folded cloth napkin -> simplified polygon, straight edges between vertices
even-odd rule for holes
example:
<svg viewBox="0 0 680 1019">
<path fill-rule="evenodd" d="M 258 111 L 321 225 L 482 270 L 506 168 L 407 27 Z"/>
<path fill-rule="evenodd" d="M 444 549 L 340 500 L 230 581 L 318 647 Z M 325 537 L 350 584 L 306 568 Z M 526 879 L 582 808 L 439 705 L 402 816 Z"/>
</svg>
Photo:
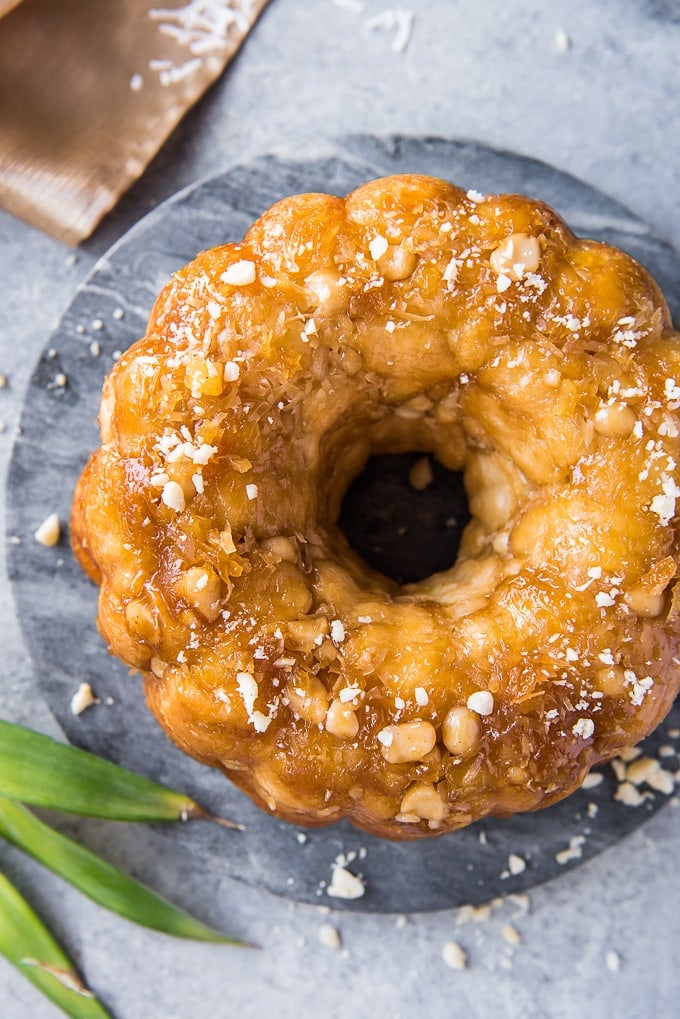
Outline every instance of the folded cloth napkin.
<svg viewBox="0 0 680 1019">
<path fill-rule="evenodd" d="M 118 0 L 110 4 L 87 0 L 0 0 L 0 206 L 65 242 L 74 244 L 88 236 L 126 188 L 138 177 L 187 110 L 220 74 L 237 50 L 268 0 L 165 0 L 155 6 L 147 0 Z"/>
</svg>

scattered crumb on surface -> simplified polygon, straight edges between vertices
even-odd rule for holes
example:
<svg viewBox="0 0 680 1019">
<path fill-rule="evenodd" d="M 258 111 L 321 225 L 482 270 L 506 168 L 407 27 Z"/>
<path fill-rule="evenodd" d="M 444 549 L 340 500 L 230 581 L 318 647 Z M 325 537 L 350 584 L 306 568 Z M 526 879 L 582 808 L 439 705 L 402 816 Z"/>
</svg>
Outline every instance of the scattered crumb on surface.
<svg viewBox="0 0 680 1019">
<path fill-rule="evenodd" d="M 86 682 L 80 684 L 78 689 L 71 699 L 70 706 L 71 713 L 76 716 L 81 714 L 89 707 L 98 702 L 90 684 Z"/>
<path fill-rule="evenodd" d="M 414 462 L 409 471 L 408 479 L 412 488 L 418 491 L 422 491 L 430 485 L 434 479 L 430 458 L 424 455 Z"/>
<path fill-rule="evenodd" d="M 389 31 L 394 31 L 394 35 L 391 48 L 396 53 L 402 53 L 407 48 L 413 30 L 414 16 L 413 11 L 401 9 L 386 9 L 368 20 L 365 25 L 368 31 L 384 30 Z"/>
<path fill-rule="evenodd" d="M 363 896 L 365 892 L 365 886 L 363 880 L 358 876 L 346 869 L 338 859 L 331 865 L 332 873 L 332 879 L 326 890 L 327 894 L 332 897 L 350 900 L 359 898 Z"/>
<path fill-rule="evenodd" d="M 511 875 L 515 876 L 524 872 L 526 868 L 526 861 L 521 856 L 511 853 L 508 858 L 508 868 Z"/>
<path fill-rule="evenodd" d="M 505 900 L 501 898 L 496 898 L 491 901 L 478 906 L 467 904 L 458 908 L 456 919 L 457 925 L 463 925 L 471 922 L 478 923 L 487 921 L 493 910 L 502 905 Z"/>
<path fill-rule="evenodd" d="M 444 945 L 441 952 L 442 958 L 446 965 L 452 969 L 458 971 L 466 970 L 468 963 L 468 958 L 466 952 L 457 942 L 451 941 L 447 941 Z"/>
<path fill-rule="evenodd" d="M 511 924 L 505 924 L 501 930 L 501 934 L 504 940 L 510 945 L 517 946 L 522 943 L 522 937 L 515 927 Z"/>
<path fill-rule="evenodd" d="M 307 837 L 306 833 L 302 832 L 297 832 L 296 835 L 297 842 L 301 845 L 304 845 L 307 841 Z"/>
<path fill-rule="evenodd" d="M 610 950 L 606 952 L 605 958 L 605 962 L 607 970 L 612 973 L 618 973 L 621 967 L 621 958 L 615 950 Z"/>
<path fill-rule="evenodd" d="M 340 949 L 342 942 L 340 932 L 332 925 L 328 923 L 324 923 L 319 926 L 318 933 L 318 937 L 321 944 L 330 949 Z"/>
<path fill-rule="evenodd" d="M 528 914 L 530 907 L 530 899 L 528 895 L 524 894 L 510 894 L 504 902 L 514 906 L 516 910 L 514 914 L 514 918 L 519 918 Z"/>
<path fill-rule="evenodd" d="M 572 39 L 564 29 L 561 28 L 556 31 L 554 39 L 556 50 L 561 53 L 566 53 L 572 46 Z"/>
<path fill-rule="evenodd" d="M 59 518 L 57 513 L 51 513 L 40 525 L 34 533 L 35 540 L 44 546 L 49 547 L 53 547 L 58 543 L 61 532 Z"/>
<path fill-rule="evenodd" d="M 603 776 L 601 772 L 591 772 L 586 775 L 582 784 L 582 788 L 586 790 L 591 790 L 599 786 L 604 780 Z"/>
<path fill-rule="evenodd" d="M 0 373 L 0 389 L 3 389 L 7 387 L 8 383 L 8 378 L 5 373 Z"/>
<path fill-rule="evenodd" d="M 618 786 L 614 796 L 615 800 L 627 806 L 637 807 L 643 803 L 646 798 L 631 782 L 623 781 Z"/>
<path fill-rule="evenodd" d="M 584 835 L 575 835 L 569 841 L 569 846 L 555 854 L 555 859 L 558 864 L 564 865 L 571 861 L 582 858 L 582 848 L 586 840 Z"/>
</svg>

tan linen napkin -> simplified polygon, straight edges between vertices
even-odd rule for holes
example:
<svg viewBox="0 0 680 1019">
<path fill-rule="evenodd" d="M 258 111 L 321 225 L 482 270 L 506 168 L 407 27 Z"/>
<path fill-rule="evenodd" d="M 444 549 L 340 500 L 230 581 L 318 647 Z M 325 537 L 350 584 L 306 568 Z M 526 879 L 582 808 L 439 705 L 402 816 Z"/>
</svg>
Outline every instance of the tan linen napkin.
<svg viewBox="0 0 680 1019">
<path fill-rule="evenodd" d="M 23 0 L 0 20 L 0 204 L 13 213 L 63 241 L 74 244 L 88 236 L 122 193 L 140 174 L 189 107 L 218 76 L 238 48 L 268 0 L 171 0 L 154 4 L 146 0 L 58 0 Z"/>
</svg>

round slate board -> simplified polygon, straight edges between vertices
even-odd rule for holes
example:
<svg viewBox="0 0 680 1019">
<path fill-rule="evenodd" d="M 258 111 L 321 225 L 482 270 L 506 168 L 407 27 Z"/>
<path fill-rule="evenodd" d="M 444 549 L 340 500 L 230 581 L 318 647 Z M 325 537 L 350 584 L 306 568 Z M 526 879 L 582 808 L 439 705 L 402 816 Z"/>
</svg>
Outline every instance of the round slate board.
<svg viewBox="0 0 680 1019">
<path fill-rule="evenodd" d="M 56 510 L 67 521 L 73 487 L 90 451 L 99 443 L 95 422 L 102 381 L 114 355 L 142 335 L 152 302 L 170 275 L 203 248 L 241 239 L 246 229 L 273 201 L 295 192 L 320 191 L 343 194 L 369 179 L 396 172 L 429 173 L 484 192 L 516 191 L 544 200 L 558 210 L 577 233 L 616 244 L 645 264 L 664 289 L 677 322 L 680 317 L 680 257 L 624 208 L 575 179 L 536 161 L 471 143 L 429 138 L 351 136 L 301 151 L 280 151 L 234 167 L 175 195 L 140 222 L 102 258 L 72 300 L 33 373 L 10 469 L 7 511 L 9 570 L 21 626 L 35 667 L 36 685 L 69 739 L 76 744 L 187 791 L 213 809 L 248 825 L 238 838 L 210 825 L 159 828 L 159 837 L 170 840 L 179 864 L 188 858 L 208 877 L 229 877 L 297 900 L 369 911 L 396 912 L 436 910 L 526 890 L 553 877 L 616 842 L 667 801 L 658 793 L 634 810 L 613 800 L 616 782 L 607 766 L 601 785 L 537 814 L 487 820 L 457 834 L 415 843 L 392 843 L 367 836 L 345 823 L 305 833 L 258 810 L 217 772 L 200 766 L 174 749 L 145 708 L 139 680 L 108 655 L 94 625 L 97 591 L 77 567 L 64 536 L 58 548 L 43 549 L 31 534 L 47 513 Z M 366 895 L 354 901 L 330 900 L 325 891 L 333 860 L 342 852 L 366 882 Z M 89 680 L 104 703 L 75 718 L 69 711 L 70 698 L 82 680 Z M 678 706 L 647 743 L 650 752 L 669 740 L 668 729 L 680 725 Z M 523 873 L 507 874 L 510 853 L 525 859 Z M 561 866 L 555 856 L 579 836 L 572 858 Z M 69 381 L 65 388 L 54 383 L 62 371 Z M 93 340 L 101 345 L 101 356 L 91 354 Z"/>
</svg>

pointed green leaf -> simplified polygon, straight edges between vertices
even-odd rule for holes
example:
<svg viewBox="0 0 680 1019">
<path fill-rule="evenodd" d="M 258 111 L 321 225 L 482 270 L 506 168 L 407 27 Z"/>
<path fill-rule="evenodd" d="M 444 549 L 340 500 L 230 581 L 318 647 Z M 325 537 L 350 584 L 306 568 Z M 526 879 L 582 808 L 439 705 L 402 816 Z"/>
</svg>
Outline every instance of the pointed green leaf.
<svg viewBox="0 0 680 1019">
<path fill-rule="evenodd" d="M 110 1014 L 82 982 L 71 961 L 49 931 L 14 886 L 0 872 L 0 952 L 47 997 L 73 1019 L 111 1019 Z"/>
<path fill-rule="evenodd" d="M 212 815 L 190 798 L 87 752 L 59 742 L 47 736 L 0 719 L 0 795 L 23 802 L 76 814 L 126 821 L 171 821 L 197 819 L 213 820 L 225 826 L 240 829 L 240 825 Z"/>
<path fill-rule="evenodd" d="M 129 877 L 90 851 L 52 829 L 19 804 L 0 797 L 0 835 L 63 878 L 99 904 L 138 924 L 176 936 L 197 940 L 242 945 L 242 943 L 221 935 L 193 918 L 142 884 Z"/>
</svg>

